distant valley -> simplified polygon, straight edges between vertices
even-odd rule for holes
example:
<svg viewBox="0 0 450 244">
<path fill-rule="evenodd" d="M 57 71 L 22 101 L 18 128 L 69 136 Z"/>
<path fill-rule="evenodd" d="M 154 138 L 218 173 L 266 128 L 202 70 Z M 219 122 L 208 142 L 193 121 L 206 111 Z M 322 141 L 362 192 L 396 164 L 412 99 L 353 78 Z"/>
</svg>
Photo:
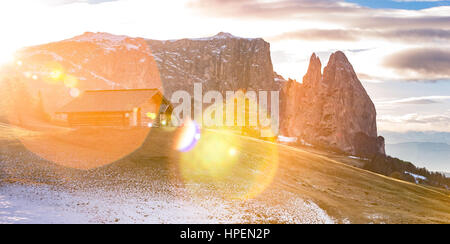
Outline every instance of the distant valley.
<svg viewBox="0 0 450 244">
<path fill-rule="evenodd" d="M 425 167 L 430 170 L 443 171 L 450 172 L 450 145 L 446 143 L 420 142 L 406 142 L 404 143 L 390 144 L 386 144 L 386 154 L 414 163 L 417 167 Z"/>
<path fill-rule="evenodd" d="M 386 140 L 386 144 L 396 144 L 410 142 L 422 142 L 441 143 L 445 143 L 450 145 L 450 132 L 430 131 L 416 131 L 400 132 L 384 131 L 380 131 L 380 133 Z"/>
</svg>

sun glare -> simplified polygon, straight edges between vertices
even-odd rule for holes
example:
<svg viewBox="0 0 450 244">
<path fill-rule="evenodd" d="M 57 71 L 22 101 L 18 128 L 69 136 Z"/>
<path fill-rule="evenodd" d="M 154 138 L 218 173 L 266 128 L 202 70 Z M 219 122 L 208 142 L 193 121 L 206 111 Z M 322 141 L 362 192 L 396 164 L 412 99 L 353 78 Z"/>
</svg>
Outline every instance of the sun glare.
<svg viewBox="0 0 450 244">
<path fill-rule="evenodd" d="M 76 88 L 71 88 L 70 91 L 70 95 L 74 98 L 78 97 L 80 94 L 80 90 Z"/>
<path fill-rule="evenodd" d="M 230 148 L 229 151 L 229 155 L 231 156 L 235 156 L 237 154 L 237 150 L 234 148 Z"/>
<path fill-rule="evenodd" d="M 60 79 L 62 75 L 62 71 L 58 70 L 54 70 L 50 73 L 50 77 L 55 80 L 59 80 Z"/>
<path fill-rule="evenodd" d="M 156 113 L 148 112 L 146 115 L 147 117 L 153 120 L 156 119 L 157 116 Z"/>
<path fill-rule="evenodd" d="M 5 47 L 5 49 L 0 49 L 0 65 L 2 65 L 10 63 L 10 64 L 16 62 L 17 65 L 18 60 L 15 60 L 15 56 L 14 55 L 15 51 L 9 48 Z"/>
<path fill-rule="evenodd" d="M 185 152 L 189 151 L 193 149 L 197 143 L 200 137 L 200 129 L 196 122 L 191 120 L 187 120 L 184 125 L 180 134 L 179 135 L 178 142 L 176 146 L 176 149 L 181 152 Z"/>
<path fill-rule="evenodd" d="M 261 155 L 250 155 L 243 153 L 241 158 L 240 149 L 250 147 L 252 142 L 233 135 L 228 132 L 219 130 L 211 131 L 207 130 L 202 133 L 203 140 L 193 143 L 192 132 L 183 143 L 190 149 L 181 153 L 179 163 L 175 172 L 179 172 L 184 182 L 187 186 L 192 186 L 192 190 L 191 194 L 196 195 L 196 190 L 195 186 L 202 183 L 206 183 L 214 186 L 215 192 L 229 199 L 233 199 L 248 200 L 256 197 L 271 185 L 273 179 L 278 168 L 278 153 L 276 144 L 265 144 L 265 147 Z M 234 186 L 233 190 L 230 189 L 230 185 Z"/>
</svg>

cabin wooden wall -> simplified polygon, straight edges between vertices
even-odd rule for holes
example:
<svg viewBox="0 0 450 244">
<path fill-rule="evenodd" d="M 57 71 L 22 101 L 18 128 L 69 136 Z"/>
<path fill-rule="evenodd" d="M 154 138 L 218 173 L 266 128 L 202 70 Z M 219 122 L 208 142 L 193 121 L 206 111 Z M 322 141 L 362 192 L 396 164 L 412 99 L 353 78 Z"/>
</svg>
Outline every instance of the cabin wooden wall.
<svg viewBox="0 0 450 244">
<path fill-rule="evenodd" d="M 88 113 L 68 113 L 68 122 L 69 126 L 130 126 L 130 118 L 126 116 L 127 112 L 92 112 Z M 132 114 L 129 111 L 128 114 Z"/>
</svg>

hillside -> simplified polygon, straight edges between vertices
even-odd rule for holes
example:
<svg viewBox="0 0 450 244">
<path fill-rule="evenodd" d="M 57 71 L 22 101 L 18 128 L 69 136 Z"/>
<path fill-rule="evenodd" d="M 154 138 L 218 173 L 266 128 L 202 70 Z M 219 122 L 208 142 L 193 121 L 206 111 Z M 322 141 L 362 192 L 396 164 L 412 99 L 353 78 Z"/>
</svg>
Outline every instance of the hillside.
<svg viewBox="0 0 450 244">
<path fill-rule="evenodd" d="M 450 223 L 450 199 L 448 191 L 413 184 L 382 176 L 341 163 L 315 153 L 219 131 L 203 131 L 199 142 L 193 151 L 184 154 L 172 149 L 178 132 L 161 129 L 153 129 L 141 148 L 120 160 L 104 166 L 85 170 L 64 167 L 42 159 L 26 149 L 17 139 L 25 142 L 32 138 L 47 141 L 59 142 L 59 153 L 64 153 L 64 147 L 72 153 L 71 160 L 76 161 L 79 153 L 88 149 L 90 144 L 105 135 L 104 131 L 87 136 L 80 131 L 53 130 L 51 137 L 48 133 L 33 133 L 27 130 L 2 125 L 0 129 L 1 138 L 0 171 L 1 182 L 0 195 L 8 197 L 9 190 L 19 188 L 23 194 L 13 194 L 11 203 L 19 204 L 26 199 L 28 209 L 35 205 L 52 209 L 55 214 L 60 212 L 74 216 L 75 221 L 96 223 L 101 222 L 164 223 L 214 222 L 223 223 L 444 223 Z M 39 212 L 26 218 L 28 222 L 39 221 Z M 110 129 L 109 136 L 124 132 L 118 129 Z M 56 216 L 50 222 L 59 222 Z M 198 155 L 202 155 L 202 160 L 197 160 Z M 233 153 L 229 152 L 229 147 L 233 147 Z M 189 211 L 180 211 L 176 209 L 189 209 Z M 55 201 L 47 200 L 56 197 Z"/>
</svg>

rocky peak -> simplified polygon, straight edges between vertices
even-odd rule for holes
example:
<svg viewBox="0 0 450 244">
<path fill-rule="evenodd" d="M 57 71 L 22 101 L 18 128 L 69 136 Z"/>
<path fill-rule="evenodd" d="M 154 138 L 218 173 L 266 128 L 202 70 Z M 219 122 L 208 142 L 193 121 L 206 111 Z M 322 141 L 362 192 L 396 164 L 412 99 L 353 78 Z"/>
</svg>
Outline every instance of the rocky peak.
<svg viewBox="0 0 450 244">
<path fill-rule="evenodd" d="M 240 89 L 253 90 L 279 90 L 279 82 L 275 82 L 273 68 L 270 51 L 270 44 L 259 38 L 245 38 L 233 36 L 232 34 L 222 32 L 212 37 L 163 41 L 153 40 L 146 40 L 151 48 L 160 72 L 165 96 L 170 97 L 176 90 L 184 90 L 192 93 L 194 83 L 202 83 L 204 92 L 214 90 L 222 92 L 227 91 L 235 91 Z"/>
<path fill-rule="evenodd" d="M 230 39 L 241 40 L 249 40 L 247 41 L 256 40 L 264 40 L 260 38 L 248 38 L 240 37 L 230 34 L 232 33 L 223 32 L 219 32 L 219 33 L 211 37 L 191 39 L 190 40 L 210 40 Z"/>
<path fill-rule="evenodd" d="M 339 66 L 343 66 L 347 65 L 351 66 L 351 65 L 345 54 L 341 51 L 337 51 L 334 53 L 332 53 L 329 59 L 328 66 L 338 65 Z"/>
<path fill-rule="evenodd" d="M 342 81 L 352 83 L 356 83 L 361 84 L 357 77 L 352 65 L 351 64 L 344 53 L 341 51 L 337 51 L 331 55 L 329 61 L 327 65 L 324 69 L 323 80 L 328 84 L 332 84 L 333 81 Z"/>
<path fill-rule="evenodd" d="M 114 35 L 109 33 L 99 32 L 95 33 L 91 32 L 86 32 L 81 35 L 72 38 L 65 41 L 71 41 L 86 42 L 93 41 L 91 42 L 100 41 L 106 41 L 114 43 L 119 43 L 130 37 L 119 35 Z"/>
<path fill-rule="evenodd" d="M 282 125 L 281 132 L 288 136 L 299 137 L 303 140 L 316 145 L 340 150 L 349 153 L 365 156 L 374 155 L 378 153 L 384 154 L 384 138 L 377 138 L 376 111 L 373 103 L 356 75 L 352 66 L 343 52 L 340 51 L 332 54 L 322 76 L 320 59 L 313 53 L 308 70 L 303 79 L 303 84 L 287 85 L 282 91 Z"/>
<path fill-rule="evenodd" d="M 218 34 L 213 37 L 218 38 L 236 38 L 235 36 L 229 33 L 225 32 L 219 32 Z"/>
<path fill-rule="evenodd" d="M 236 37 L 229 33 L 222 32 L 212 37 L 161 41 L 137 38 L 100 32 L 87 32 L 81 35 L 65 40 L 26 48 L 17 55 L 24 63 L 23 68 L 27 71 L 29 83 L 34 87 L 33 91 L 42 91 L 47 111 L 52 112 L 72 99 L 72 95 L 85 90 L 112 89 L 159 88 L 169 99 L 173 92 L 178 90 L 193 91 L 193 83 L 202 83 L 205 92 L 212 90 L 224 91 L 244 89 L 251 90 L 278 90 L 280 82 L 275 82 L 270 52 L 270 44 L 259 38 L 248 38 Z M 60 74 L 55 82 L 51 74 L 56 72 Z M 71 93 L 75 88 L 77 93 Z"/>
<path fill-rule="evenodd" d="M 310 59 L 308 70 L 306 74 L 303 79 L 303 84 L 308 85 L 313 85 L 317 84 L 321 81 L 322 77 L 322 65 L 320 59 L 315 55 L 317 54 L 313 53 Z"/>
<path fill-rule="evenodd" d="M 61 41 L 25 48 L 16 54 L 24 64 L 21 69 L 26 70 L 28 83 L 33 87 L 32 91 L 36 93 L 40 90 L 43 96 L 46 110 L 52 112 L 73 99 L 73 94 L 78 94 L 86 90 L 111 89 L 156 88 L 161 88 L 160 74 L 150 48 L 144 39 L 121 36 L 105 33 L 97 33 L 87 32 L 81 35 Z M 58 77 L 52 77 L 52 73 L 59 73 Z"/>
</svg>

